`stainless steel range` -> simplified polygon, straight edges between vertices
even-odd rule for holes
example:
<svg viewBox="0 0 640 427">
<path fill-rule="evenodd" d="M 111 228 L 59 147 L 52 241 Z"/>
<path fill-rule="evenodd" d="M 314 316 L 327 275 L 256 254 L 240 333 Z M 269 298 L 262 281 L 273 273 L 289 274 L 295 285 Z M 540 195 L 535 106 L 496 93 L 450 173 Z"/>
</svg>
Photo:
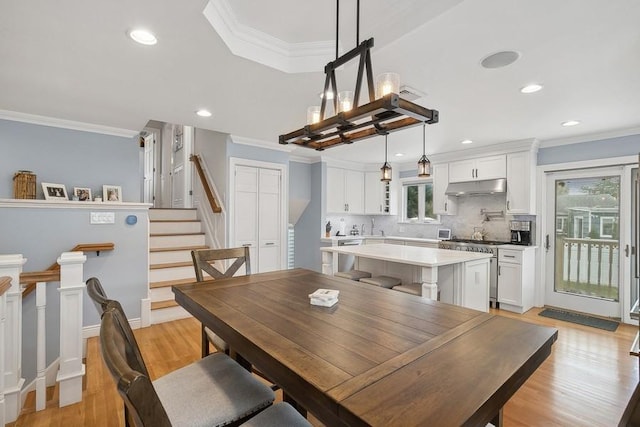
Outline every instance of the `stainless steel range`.
<svg viewBox="0 0 640 427">
<path fill-rule="evenodd" d="M 438 248 L 445 249 L 486 253 L 491 254 L 490 263 L 490 306 L 498 309 L 497 294 L 498 269 L 497 266 L 498 247 L 501 245 L 508 244 L 508 242 L 494 241 L 480 241 L 468 239 L 453 239 L 445 241 L 441 241 Z"/>
</svg>

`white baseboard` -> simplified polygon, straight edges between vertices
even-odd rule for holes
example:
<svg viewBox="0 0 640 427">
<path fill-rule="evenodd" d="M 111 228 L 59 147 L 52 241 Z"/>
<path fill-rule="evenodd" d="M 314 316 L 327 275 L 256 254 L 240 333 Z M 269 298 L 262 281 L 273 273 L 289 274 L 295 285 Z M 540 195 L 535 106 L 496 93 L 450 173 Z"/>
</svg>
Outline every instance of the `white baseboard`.
<svg viewBox="0 0 640 427">
<path fill-rule="evenodd" d="M 142 328 L 147 327 L 151 325 L 151 298 L 141 299 L 141 310 L 140 327 Z"/>
</svg>

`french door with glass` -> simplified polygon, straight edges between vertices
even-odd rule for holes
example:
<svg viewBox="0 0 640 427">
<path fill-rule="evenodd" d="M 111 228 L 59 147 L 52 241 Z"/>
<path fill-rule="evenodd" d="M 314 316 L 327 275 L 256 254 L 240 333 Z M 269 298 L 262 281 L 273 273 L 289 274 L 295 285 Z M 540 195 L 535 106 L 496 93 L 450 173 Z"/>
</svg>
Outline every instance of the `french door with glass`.
<svg viewBox="0 0 640 427">
<path fill-rule="evenodd" d="M 623 167 L 610 167 L 584 170 L 547 173 L 546 184 L 547 204 L 546 208 L 547 226 L 544 245 L 546 249 L 546 275 L 545 304 L 551 306 L 602 316 L 621 318 L 621 302 L 623 294 L 621 238 L 621 225 L 630 223 L 630 211 L 621 208 L 621 196 L 627 197 L 628 186 L 622 182 Z"/>
</svg>

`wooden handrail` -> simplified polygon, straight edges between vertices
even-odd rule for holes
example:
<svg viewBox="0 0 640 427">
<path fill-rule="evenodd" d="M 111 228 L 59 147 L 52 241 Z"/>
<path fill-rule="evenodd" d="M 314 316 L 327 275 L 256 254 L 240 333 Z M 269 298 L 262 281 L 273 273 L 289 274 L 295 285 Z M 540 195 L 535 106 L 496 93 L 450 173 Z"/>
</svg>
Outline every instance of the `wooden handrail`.
<svg viewBox="0 0 640 427">
<path fill-rule="evenodd" d="M 7 276 L 3 276 L 1 277 L 0 278 L 0 296 L 2 296 L 11 286 L 11 278 Z"/>
<path fill-rule="evenodd" d="M 212 210 L 214 213 L 218 213 L 223 212 L 221 208 L 218 204 L 212 191 L 203 169 L 201 164 L 201 160 L 199 155 L 191 155 L 190 160 L 194 163 L 199 177 Z"/>
<path fill-rule="evenodd" d="M 23 292 L 23 297 L 24 297 L 34 291 L 37 283 L 40 282 L 55 282 L 60 281 L 60 265 L 56 262 L 48 267 L 46 270 L 37 272 L 24 272 L 20 274 L 20 284 L 25 285 Z M 104 242 L 106 243 L 86 243 L 77 245 L 69 252 L 91 252 L 95 251 L 98 255 L 102 251 L 113 251 L 115 246 L 114 243 Z"/>
</svg>

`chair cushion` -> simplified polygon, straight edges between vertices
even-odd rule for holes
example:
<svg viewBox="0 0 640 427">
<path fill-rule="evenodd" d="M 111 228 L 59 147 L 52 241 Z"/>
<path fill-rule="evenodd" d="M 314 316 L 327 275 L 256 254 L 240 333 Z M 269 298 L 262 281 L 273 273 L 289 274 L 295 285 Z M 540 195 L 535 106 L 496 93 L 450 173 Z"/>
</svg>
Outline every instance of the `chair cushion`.
<svg viewBox="0 0 640 427">
<path fill-rule="evenodd" d="M 414 295 L 421 296 L 422 296 L 422 284 L 420 283 L 410 283 L 412 284 L 394 286 L 392 289 L 402 292 Z"/>
<path fill-rule="evenodd" d="M 290 405 L 286 403 L 279 403 L 266 409 L 240 426 L 244 427 L 311 427 L 312 425 L 299 413 Z"/>
<path fill-rule="evenodd" d="M 154 381 L 153 384 L 173 426 L 221 426 L 240 419 L 273 403 L 275 396 L 272 390 L 253 376 L 229 357 L 221 353 L 214 353 L 196 362 L 168 374 Z"/>
<path fill-rule="evenodd" d="M 335 273 L 334 275 L 338 277 L 346 278 L 352 280 L 359 280 L 363 278 L 369 278 L 371 277 L 371 273 L 363 271 L 357 270 L 352 270 L 348 271 L 344 271 Z"/>
<path fill-rule="evenodd" d="M 209 341 L 212 343 L 217 350 L 224 353 L 228 353 L 229 349 L 228 343 L 221 338 L 210 329 L 207 327 L 205 327 L 205 332 Z"/>
<path fill-rule="evenodd" d="M 388 276 L 374 276 L 376 277 L 366 278 L 360 279 L 360 283 L 361 282 L 378 286 L 386 288 L 391 288 L 402 283 L 400 279 Z"/>
</svg>

